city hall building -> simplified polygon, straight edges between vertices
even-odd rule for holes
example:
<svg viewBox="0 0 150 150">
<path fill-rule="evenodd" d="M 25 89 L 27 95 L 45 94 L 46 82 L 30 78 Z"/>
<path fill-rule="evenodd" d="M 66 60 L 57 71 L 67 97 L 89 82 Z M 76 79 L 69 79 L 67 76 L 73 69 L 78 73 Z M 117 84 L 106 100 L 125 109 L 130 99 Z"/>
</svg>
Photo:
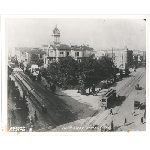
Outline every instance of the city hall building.
<svg viewBox="0 0 150 150">
<path fill-rule="evenodd" d="M 63 57 L 70 56 L 74 59 L 78 61 L 79 62 L 80 62 L 82 58 L 86 57 L 86 58 L 90 56 L 92 54 L 93 50 L 93 48 L 91 48 L 88 46 L 83 45 L 79 46 L 75 45 L 71 45 L 61 44 L 60 39 L 60 32 L 57 27 L 58 26 L 56 26 L 53 31 L 53 35 L 52 35 L 54 38 L 53 44 L 42 45 L 41 49 L 47 53 L 44 56 L 44 67 L 46 68 L 48 65 L 49 64 L 55 61 L 58 61 L 58 59 Z"/>
</svg>

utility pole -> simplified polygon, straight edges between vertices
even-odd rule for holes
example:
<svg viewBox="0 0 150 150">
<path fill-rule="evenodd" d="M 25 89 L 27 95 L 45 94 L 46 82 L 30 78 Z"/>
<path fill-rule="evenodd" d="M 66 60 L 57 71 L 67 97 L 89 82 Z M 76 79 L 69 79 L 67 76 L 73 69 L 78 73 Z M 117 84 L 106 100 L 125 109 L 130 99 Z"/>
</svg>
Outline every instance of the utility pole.
<svg viewBox="0 0 150 150">
<path fill-rule="evenodd" d="M 116 79 L 115 67 L 113 59 L 113 46 L 112 48 L 112 56 L 113 66 L 114 74 L 113 72 L 114 79 L 114 81 L 115 83 Z"/>
</svg>

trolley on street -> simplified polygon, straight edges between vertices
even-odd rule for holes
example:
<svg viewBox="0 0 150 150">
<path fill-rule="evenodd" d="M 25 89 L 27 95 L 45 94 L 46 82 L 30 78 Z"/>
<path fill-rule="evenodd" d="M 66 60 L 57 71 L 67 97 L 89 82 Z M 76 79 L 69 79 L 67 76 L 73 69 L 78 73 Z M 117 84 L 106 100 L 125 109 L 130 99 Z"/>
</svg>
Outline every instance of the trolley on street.
<svg viewBox="0 0 150 150">
<path fill-rule="evenodd" d="M 110 108 L 116 99 L 116 90 L 113 89 L 109 89 L 107 92 L 100 96 L 100 107 L 105 108 L 103 109 Z"/>
</svg>

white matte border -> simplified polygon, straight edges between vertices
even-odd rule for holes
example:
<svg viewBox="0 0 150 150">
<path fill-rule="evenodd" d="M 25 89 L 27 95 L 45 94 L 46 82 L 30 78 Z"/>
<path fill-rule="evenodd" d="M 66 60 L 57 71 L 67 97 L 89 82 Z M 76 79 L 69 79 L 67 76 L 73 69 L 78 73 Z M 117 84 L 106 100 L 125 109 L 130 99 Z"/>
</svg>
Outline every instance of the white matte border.
<svg viewBox="0 0 150 150">
<path fill-rule="evenodd" d="M 146 69 L 146 78 L 147 84 L 149 80 L 148 76 L 149 70 L 149 25 L 149 16 L 147 15 L 2 15 L 1 18 L 1 28 L 2 34 L 1 38 L 2 44 L 2 123 L 3 135 L 17 135 L 17 133 L 9 132 L 5 132 L 5 131 L 7 124 L 7 96 L 6 98 L 7 92 L 7 49 L 5 38 L 6 33 L 5 32 L 5 19 L 8 18 L 91 18 L 110 19 L 146 19 L 146 58 L 147 62 Z M 66 136 L 70 136 L 74 135 L 75 136 L 79 135 L 83 136 L 100 135 L 107 135 L 111 136 L 118 135 L 127 135 L 125 136 L 134 135 L 148 135 L 149 131 L 149 103 L 148 98 L 149 92 L 148 90 L 149 86 L 150 85 L 146 84 L 146 100 L 147 114 L 146 133 L 145 131 L 131 132 L 105 132 L 107 133 L 101 132 L 39 132 L 22 132 L 18 135 L 50 135 L 57 136 L 61 135 Z"/>
</svg>

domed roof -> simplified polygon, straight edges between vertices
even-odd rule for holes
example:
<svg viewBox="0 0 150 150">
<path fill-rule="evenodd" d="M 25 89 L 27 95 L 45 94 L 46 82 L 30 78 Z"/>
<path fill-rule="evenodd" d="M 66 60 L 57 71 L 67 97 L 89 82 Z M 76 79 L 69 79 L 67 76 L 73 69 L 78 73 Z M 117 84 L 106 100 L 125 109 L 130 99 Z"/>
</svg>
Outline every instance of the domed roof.
<svg viewBox="0 0 150 150">
<path fill-rule="evenodd" d="M 57 24 L 53 31 L 54 34 L 60 34 L 60 32 L 57 27 Z"/>
</svg>

